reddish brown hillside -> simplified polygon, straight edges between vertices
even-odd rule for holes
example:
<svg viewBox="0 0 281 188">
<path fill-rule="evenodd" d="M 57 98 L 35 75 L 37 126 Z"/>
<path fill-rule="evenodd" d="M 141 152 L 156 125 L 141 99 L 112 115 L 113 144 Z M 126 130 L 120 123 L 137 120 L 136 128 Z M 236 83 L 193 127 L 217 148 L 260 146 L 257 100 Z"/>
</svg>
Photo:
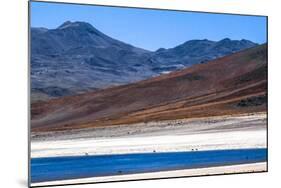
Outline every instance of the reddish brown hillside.
<svg viewBox="0 0 281 188">
<path fill-rule="evenodd" d="M 218 115 L 255 112 L 266 111 L 267 97 L 267 45 L 263 45 L 253 48 L 202 64 L 196 65 L 186 69 L 132 84 L 111 88 L 89 93 L 52 100 L 45 102 L 40 102 L 32 104 L 32 118 L 31 125 L 32 131 L 48 131 L 90 127 L 97 126 L 105 126 L 115 124 L 119 124 L 171 119 L 211 116 Z"/>
</svg>

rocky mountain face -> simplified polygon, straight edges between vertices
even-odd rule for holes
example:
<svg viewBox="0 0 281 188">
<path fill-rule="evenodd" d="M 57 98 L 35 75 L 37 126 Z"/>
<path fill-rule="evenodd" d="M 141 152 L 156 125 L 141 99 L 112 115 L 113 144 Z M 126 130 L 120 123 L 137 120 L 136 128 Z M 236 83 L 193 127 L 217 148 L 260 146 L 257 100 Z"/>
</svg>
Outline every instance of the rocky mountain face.
<svg viewBox="0 0 281 188">
<path fill-rule="evenodd" d="M 135 47 L 107 36 L 88 23 L 82 22 L 68 22 L 64 23 L 56 29 L 36 28 L 31 28 L 31 101 L 43 100 L 63 96 L 73 95 L 103 88 L 126 84 L 142 80 L 184 68 L 196 64 L 201 63 L 245 49 L 258 45 L 250 41 L 244 40 L 236 40 L 224 39 L 218 42 L 207 40 L 191 40 L 173 48 L 167 49 L 162 48 L 154 52 Z"/>
<path fill-rule="evenodd" d="M 117 125 L 125 125 L 143 122 L 159 121 L 166 120 L 176 120 L 184 118 L 190 118 L 240 114 L 246 114 L 267 111 L 267 45 L 259 45 L 259 46 L 216 59 L 203 64 L 199 64 L 177 71 L 130 84 L 105 89 L 86 93 L 79 95 L 63 97 L 46 101 L 39 101 L 31 105 L 31 128 L 32 132 L 69 130 Z"/>
<path fill-rule="evenodd" d="M 191 40 L 173 48 L 167 49 L 162 48 L 158 50 L 152 55 L 151 60 L 158 63 L 158 64 L 162 64 L 162 69 L 166 67 L 166 71 L 172 71 L 176 68 L 181 68 L 200 63 L 204 63 L 217 58 L 221 57 L 249 48 L 256 46 L 257 44 L 247 40 L 231 40 L 228 38 L 226 38 L 218 42 L 207 40 L 208 39 L 200 40 Z"/>
</svg>

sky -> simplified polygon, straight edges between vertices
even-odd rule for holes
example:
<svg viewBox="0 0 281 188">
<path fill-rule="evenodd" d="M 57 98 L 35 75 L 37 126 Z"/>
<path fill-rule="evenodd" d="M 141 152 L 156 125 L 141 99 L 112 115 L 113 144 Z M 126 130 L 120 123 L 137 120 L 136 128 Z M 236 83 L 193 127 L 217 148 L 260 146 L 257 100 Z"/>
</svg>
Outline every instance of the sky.
<svg viewBox="0 0 281 188">
<path fill-rule="evenodd" d="M 260 16 L 244 16 L 238 15 L 216 14 L 179 11 L 171 11 L 144 9 L 96 6 L 86 5 L 79 5 L 56 3 L 31 2 L 31 27 L 44 27 L 50 29 L 54 29 L 61 25 L 64 21 L 82 21 L 90 23 L 98 30 L 111 37 L 138 47 L 153 51 L 162 48 L 172 48 L 189 40 L 198 39 L 207 39 L 217 41 L 225 38 L 229 38 L 235 40 L 247 39 L 260 44 L 267 42 L 266 17 Z"/>
</svg>

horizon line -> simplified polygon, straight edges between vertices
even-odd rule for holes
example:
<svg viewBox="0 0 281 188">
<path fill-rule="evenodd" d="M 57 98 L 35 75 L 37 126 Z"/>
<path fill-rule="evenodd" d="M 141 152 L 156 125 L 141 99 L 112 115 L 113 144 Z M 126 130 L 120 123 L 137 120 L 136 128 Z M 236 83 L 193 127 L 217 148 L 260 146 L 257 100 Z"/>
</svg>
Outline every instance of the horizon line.
<svg viewBox="0 0 281 188">
<path fill-rule="evenodd" d="M 192 41 L 202 41 L 206 40 L 212 42 L 219 42 L 224 40 L 239 41 L 244 41 L 242 40 L 248 41 L 254 43 L 258 45 L 262 45 L 267 43 L 267 41 L 266 41 L 263 43 L 261 43 L 247 39 L 243 38 L 239 39 L 234 39 L 229 37 L 225 37 L 218 40 L 213 40 L 206 38 L 200 38 L 202 39 L 196 38 L 192 39 L 183 41 L 183 42 L 173 47 L 166 48 L 162 47 L 158 47 L 158 48 L 154 50 L 146 49 L 142 47 L 139 47 L 135 45 L 133 45 L 127 42 L 122 41 L 118 39 L 114 38 L 107 34 L 101 31 L 92 24 L 86 21 L 77 20 L 75 21 L 65 20 L 67 21 L 64 21 L 60 24 L 54 28 L 50 28 L 39 26 L 34 26 L 30 25 L 30 29 L 41 29 L 52 30 L 56 30 L 63 25 L 69 22 L 69 23 L 73 24 L 74 23 L 83 23 L 91 25 L 94 29 L 96 29 L 105 35 L 111 38 L 119 41 L 130 45 L 135 47 L 140 48 L 145 50 L 154 52 L 159 50 L 160 49 L 171 49 L 181 45 L 187 42 Z"/>
</svg>

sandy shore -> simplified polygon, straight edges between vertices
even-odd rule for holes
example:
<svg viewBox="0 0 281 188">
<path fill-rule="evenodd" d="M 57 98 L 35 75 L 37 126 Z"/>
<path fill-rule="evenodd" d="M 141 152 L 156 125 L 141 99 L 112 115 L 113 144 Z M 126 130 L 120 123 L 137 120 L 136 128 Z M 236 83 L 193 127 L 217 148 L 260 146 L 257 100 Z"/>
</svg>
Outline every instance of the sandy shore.
<svg viewBox="0 0 281 188">
<path fill-rule="evenodd" d="M 255 114 L 216 117 L 167 121 L 144 123 L 129 125 L 111 126 L 111 127 L 82 130 L 78 130 L 66 132 L 57 132 L 32 135 L 31 150 L 31 158 L 40 157 L 69 156 L 88 155 L 115 154 L 135 153 L 158 152 L 186 151 L 201 150 L 233 149 L 250 148 L 266 148 L 266 113 L 257 113 Z"/>
<path fill-rule="evenodd" d="M 267 170 L 267 166 L 265 162 L 261 163 L 256 163 L 248 164 L 234 165 L 214 167 L 203 168 L 191 169 L 181 170 L 167 171 L 147 173 L 134 174 L 124 175 L 106 176 L 100 177 L 84 178 L 67 180 L 53 181 L 44 182 L 36 183 L 32 183 L 31 186 L 36 186 L 59 185 L 65 184 L 86 183 L 93 183 L 113 181 L 132 180 L 142 179 L 161 178 L 173 177 L 196 176 L 205 175 L 228 174 L 238 173 L 253 172 L 262 172 Z"/>
</svg>

